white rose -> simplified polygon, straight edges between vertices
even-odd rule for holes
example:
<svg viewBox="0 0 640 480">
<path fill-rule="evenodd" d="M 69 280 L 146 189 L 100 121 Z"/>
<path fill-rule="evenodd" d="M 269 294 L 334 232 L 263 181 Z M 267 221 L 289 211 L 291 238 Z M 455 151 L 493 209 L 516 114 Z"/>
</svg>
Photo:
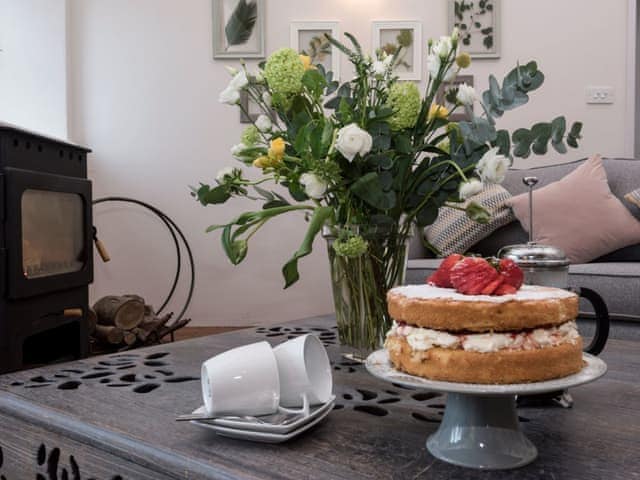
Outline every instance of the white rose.
<svg viewBox="0 0 640 480">
<path fill-rule="evenodd" d="M 356 124 L 352 123 L 339 130 L 336 139 L 336 148 L 344 157 L 350 161 L 354 159 L 357 154 L 364 156 L 371 150 L 373 141 L 371 135 Z"/>
<path fill-rule="evenodd" d="M 433 46 L 432 52 L 443 60 L 447 58 L 452 49 L 452 42 L 451 37 L 445 36 L 441 36 L 440 38 Z"/>
<path fill-rule="evenodd" d="M 237 104 L 240 99 L 240 94 L 238 90 L 230 85 L 222 91 L 219 95 L 219 102 L 231 105 Z"/>
<path fill-rule="evenodd" d="M 227 177 L 233 177 L 237 169 L 232 167 L 225 167 L 221 169 L 220 169 L 217 174 L 215 178 L 218 183 L 221 184 L 225 183 L 226 176 Z"/>
<path fill-rule="evenodd" d="M 387 65 L 382 61 L 376 60 L 378 61 L 373 62 L 372 68 L 375 75 L 379 75 L 382 76 L 386 73 L 387 69 Z"/>
<path fill-rule="evenodd" d="M 466 200 L 475 195 L 481 192 L 483 188 L 483 184 L 479 179 L 475 178 L 471 178 L 466 182 L 461 183 L 459 187 L 459 195 L 462 200 Z"/>
<path fill-rule="evenodd" d="M 479 161 L 476 167 L 476 171 L 483 182 L 492 184 L 501 183 L 504 179 L 507 171 L 510 165 L 509 159 L 502 155 L 498 155 L 498 147 L 494 147 L 487 151 Z"/>
<path fill-rule="evenodd" d="M 233 146 L 232 146 L 230 150 L 232 155 L 237 158 L 242 156 L 243 151 L 247 149 L 248 148 L 244 143 L 240 143 Z"/>
<path fill-rule="evenodd" d="M 458 91 L 456 97 L 457 100 L 460 104 L 469 106 L 473 104 L 477 99 L 477 94 L 475 90 L 472 86 L 469 86 L 465 83 L 463 83 L 458 86 Z"/>
<path fill-rule="evenodd" d="M 262 95 L 262 99 L 265 105 L 269 108 L 272 106 L 272 98 L 271 94 L 267 91 L 264 91 Z"/>
<path fill-rule="evenodd" d="M 266 115 L 264 114 L 260 114 L 255 123 L 255 126 L 262 132 L 267 132 L 271 130 L 272 126 L 272 122 L 270 118 Z"/>
<path fill-rule="evenodd" d="M 312 173 L 303 173 L 300 177 L 300 182 L 304 187 L 305 193 L 310 197 L 315 199 L 319 199 L 323 197 L 326 192 L 328 185 L 316 175 Z"/>
<path fill-rule="evenodd" d="M 245 70 L 241 70 L 231 79 L 229 86 L 237 90 L 241 90 L 243 88 L 248 85 L 249 81 L 246 74 Z"/>
</svg>

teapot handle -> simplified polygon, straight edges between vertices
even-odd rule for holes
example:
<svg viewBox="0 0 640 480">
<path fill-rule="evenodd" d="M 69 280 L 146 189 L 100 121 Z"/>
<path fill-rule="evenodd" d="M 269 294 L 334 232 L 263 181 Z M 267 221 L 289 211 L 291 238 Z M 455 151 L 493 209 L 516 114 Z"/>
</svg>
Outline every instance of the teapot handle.
<svg viewBox="0 0 640 480">
<path fill-rule="evenodd" d="M 606 304 L 600 295 L 595 291 L 585 287 L 573 287 L 569 289 L 588 301 L 593 307 L 595 314 L 596 323 L 594 336 L 591 342 L 583 351 L 597 356 L 603 350 L 608 338 L 610 326 L 610 321 L 608 309 Z"/>
</svg>

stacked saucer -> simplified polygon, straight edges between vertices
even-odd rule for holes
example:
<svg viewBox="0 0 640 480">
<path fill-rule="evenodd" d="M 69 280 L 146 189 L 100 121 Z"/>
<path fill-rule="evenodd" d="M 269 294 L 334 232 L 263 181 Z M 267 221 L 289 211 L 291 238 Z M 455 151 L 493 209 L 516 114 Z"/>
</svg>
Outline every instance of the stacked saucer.
<svg viewBox="0 0 640 480">
<path fill-rule="evenodd" d="M 308 414 L 300 413 L 296 414 L 278 413 L 255 417 L 247 416 L 243 417 L 231 416 L 226 416 L 205 420 L 190 420 L 193 424 L 213 430 L 219 435 L 232 438 L 268 443 L 279 443 L 287 441 L 309 429 L 324 419 L 332 411 L 335 401 L 335 396 L 331 395 L 330 399 L 323 404 L 310 407 Z M 205 407 L 203 406 L 194 411 L 192 415 L 206 415 Z"/>
</svg>

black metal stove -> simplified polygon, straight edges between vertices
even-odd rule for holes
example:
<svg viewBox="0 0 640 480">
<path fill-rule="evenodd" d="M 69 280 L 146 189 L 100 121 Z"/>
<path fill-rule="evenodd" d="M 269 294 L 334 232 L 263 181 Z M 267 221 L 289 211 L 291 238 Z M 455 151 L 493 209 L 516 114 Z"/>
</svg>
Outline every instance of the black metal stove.
<svg viewBox="0 0 640 480">
<path fill-rule="evenodd" d="M 84 357 L 88 354 L 88 336 L 86 316 L 88 309 L 88 285 L 93 280 L 91 182 L 87 180 L 87 154 L 89 149 L 20 129 L 11 125 L 0 124 L 0 373 L 51 362 Z"/>
</svg>

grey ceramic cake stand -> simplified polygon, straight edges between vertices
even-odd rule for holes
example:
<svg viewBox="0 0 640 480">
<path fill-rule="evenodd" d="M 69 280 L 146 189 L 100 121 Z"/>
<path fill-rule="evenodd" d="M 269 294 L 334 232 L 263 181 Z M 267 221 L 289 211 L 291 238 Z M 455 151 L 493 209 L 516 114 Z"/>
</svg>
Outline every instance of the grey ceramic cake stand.
<svg viewBox="0 0 640 480">
<path fill-rule="evenodd" d="M 581 371 L 571 376 L 544 382 L 525 384 L 495 385 L 470 384 L 434 381 L 406 374 L 394 369 L 385 350 L 378 350 L 368 357 L 365 364 L 371 374 L 381 379 L 405 386 L 448 394 L 444 417 L 437 431 L 427 439 L 427 448 L 436 458 L 460 466 L 482 469 L 509 469 L 521 467 L 533 461 L 537 456 L 537 449 L 521 431 L 516 410 L 516 395 L 535 394 L 561 390 L 590 382 L 605 374 L 607 368 L 603 360 L 588 354 L 583 354 L 585 365 Z"/>
</svg>

